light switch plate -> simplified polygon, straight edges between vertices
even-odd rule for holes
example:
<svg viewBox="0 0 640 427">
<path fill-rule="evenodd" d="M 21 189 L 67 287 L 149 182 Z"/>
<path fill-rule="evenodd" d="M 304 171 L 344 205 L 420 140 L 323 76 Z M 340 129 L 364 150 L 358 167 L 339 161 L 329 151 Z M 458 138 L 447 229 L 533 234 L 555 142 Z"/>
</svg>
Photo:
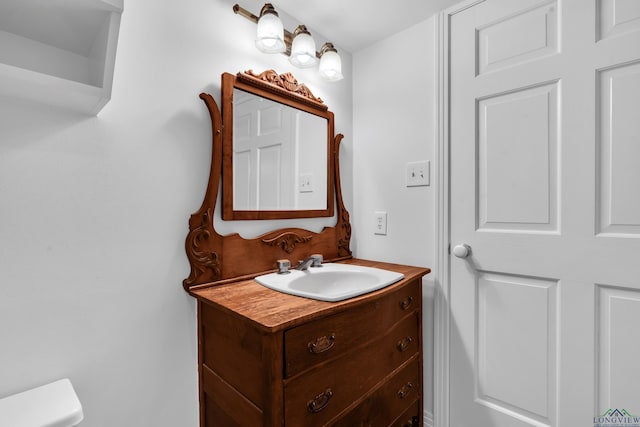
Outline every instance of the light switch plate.
<svg viewBox="0 0 640 427">
<path fill-rule="evenodd" d="M 374 221 L 374 234 L 379 235 L 387 235 L 387 212 L 381 211 L 376 211 L 374 214 L 375 223 Z"/>
<path fill-rule="evenodd" d="M 299 192 L 302 193 L 314 192 L 313 185 L 313 174 L 309 173 L 301 173 L 299 176 Z"/>
<path fill-rule="evenodd" d="M 430 186 L 430 161 L 426 160 L 427 161 L 410 162 L 406 164 L 406 187 L 426 186 Z"/>
</svg>

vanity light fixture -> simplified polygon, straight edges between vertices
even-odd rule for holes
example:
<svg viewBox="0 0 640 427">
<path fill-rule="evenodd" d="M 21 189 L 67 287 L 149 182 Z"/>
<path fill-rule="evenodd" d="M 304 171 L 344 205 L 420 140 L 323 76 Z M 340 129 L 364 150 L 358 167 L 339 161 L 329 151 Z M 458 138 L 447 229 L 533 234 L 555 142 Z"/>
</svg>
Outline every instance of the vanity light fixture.
<svg viewBox="0 0 640 427">
<path fill-rule="evenodd" d="M 343 79 L 343 76 L 341 70 L 341 59 L 332 43 L 326 42 L 322 47 L 320 53 L 320 57 L 319 72 L 324 79 L 331 81 L 337 81 Z"/>
<path fill-rule="evenodd" d="M 281 53 L 286 51 L 286 45 L 284 39 L 284 27 L 277 13 L 272 4 L 268 3 L 263 6 L 257 22 L 256 47 L 261 51 L 267 53 Z"/>
<path fill-rule="evenodd" d="M 289 60 L 294 66 L 301 68 L 309 68 L 315 65 L 317 61 L 315 43 L 305 25 L 299 25 L 295 30 L 293 34 L 293 38 Z"/>
<path fill-rule="evenodd" d="M 332 43 L 326 42 L 318 53 L 315 49 L 315 42 L 305 25 L 299 25 L 293 33 L 286 30 L 281 22 L 275 9 L 271 3 L 265 3 L 258 17 L 237 4 L 233 6 L 233 11 L 258 25 L 256 41 L 256 48 L 265 53 L 283 53 L 289 57 L 289 61 L 298 68 L 310 68 L 317 64 L 319 58 L 319 72 L 322 78 L 329 81 L 337 81 L 343 79 L 340 56 Z"/>
</svg>

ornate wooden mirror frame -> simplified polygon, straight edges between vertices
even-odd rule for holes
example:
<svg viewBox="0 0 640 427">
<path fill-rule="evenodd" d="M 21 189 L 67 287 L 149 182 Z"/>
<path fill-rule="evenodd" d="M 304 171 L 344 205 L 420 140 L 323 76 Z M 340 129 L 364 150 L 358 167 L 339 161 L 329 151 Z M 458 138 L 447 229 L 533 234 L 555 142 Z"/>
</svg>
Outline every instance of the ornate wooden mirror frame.
<svg viewBox="0 0 640 427">
<path fill-rule="evenodd" d="M 203 93 L 199 95 L 208 108 L 212 124 L 212 160 L 207 189 L 201 208 L 190 216 L 188 233 L 185 244 L 186 251 L 191 267 L 190 275 L 183 282 L 183 286 L 187 291 L 198 288 L 212 286 L 250 278 L 275 270 L 275 260 L 286 258 L 296 261 L 316 253 L 322 254 L 327 262 L 351 258 L 350 242 L 351 230 L 348 212 L 344 206 L 341 190 L 339 167 L 339 147 L 344 135 L 340 134 L 335 136 L 331 145 L 331 154 L 333 165 L 333 175 L 331 181 L 334 183 L 337 213 L 337 221 L 335 227 L 326 227 L 319 233 L 299 228 L 286 228 L 273 231 L 252 239 L 244 239 L 237 233 L 224 236 L 217 233 L 213 221 L 222 174 L 223 154 L 223 136 L 222 119 L 219 108 L 211 95 Z M 266 89 L 272 87 L 274 91 L 286 90 L 289 97 L 300 97 L 302 102 L 309 102 L 309 98 L 302 93 L 308 92 L 306 86 L 298 84 L 291 74 L 278 75 L 274 70 L 269 70 L 257 76 L 251 72 L 239 73 L 243 79 L 253 79 Z"/>
<path fill-rule="evenodd" d="M 334 216 L 333 148 L 334 142 L 334 116 L 320 98 L 315 97 L 306 85 L 298 83 L 293 75 L 289 73 L 279 75 L 271 69 L 257 76 L 251 70 L 235 75 L 227 73 L 222 74 L 223 163 L 222 168 L 222 219 L 228 220 L 283 219 L 323 217 Z M 314 131 L 310 133 L 305 125 L 287 131 L 283 135 L 289 134 L 292 138 L 301 139 L 278 147 L 299 147 L 292 150 L 296 161 L 306 161 L 311 167 L 325 166 L 320 168 L 326 179 L 315 183 L 318 191 L 321 185 L 326 195 L 315 202 L 313 207 L 270 210 L 261 209 L 251 210 L 238 209 L 235 198 L 234 169 L 238 164 L 234 159 L 237 142 L 234 135 L 236 112 L 240 105 L 234 101 L 234 94 L 241 94 L 260 98 L 261 110 L 268 106 L 267 111 L 276 105 L 286 108 L 277 116 L 284 122 L 284 111 L 293 112 L 297 118 L 290 121 L 294 123 L 305 123 L 312 117 L 325 123 L 325 134 L 321 135 Z M 296 193 L 296 178 L 287 175 L 286 171 L 279 171 L 280 177 L 279 182 L 290 182 L 288 188 Z M 266 134 L 269 144 L 273 144 L 272 133 L 274 129 L 270 129 Z M 261 126 L 253 122 L 248 128 L 255 128 L 256 133 Z M 260 114 L 255 114 L 254 120 L 259 121 Z M 314 151 L 314 157 L 308 156 L 310 150 Z M 258 185 L 267 188 L 272 186 Z M 324 202 L 324 208 L 319 204 Z"/>
</svg>

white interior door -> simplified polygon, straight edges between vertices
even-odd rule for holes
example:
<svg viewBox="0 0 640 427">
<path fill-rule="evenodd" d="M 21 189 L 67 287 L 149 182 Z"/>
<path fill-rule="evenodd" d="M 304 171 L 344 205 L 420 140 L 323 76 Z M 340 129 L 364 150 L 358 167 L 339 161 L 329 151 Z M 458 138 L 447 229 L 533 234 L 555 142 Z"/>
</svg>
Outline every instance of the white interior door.
<svg viewBox="0 0 640 427">
<path fill-rule="evenodd" d="M 640 211 L 640 0 L 486 0 L 453 15 L 450 21 L 450 242 L 460 258 L 450 255 L 450 427 L 511 427 L 532 426 L 593 427 L 608 409 L 640 416 Z M 472 249 L 465 259 L 463 243 Z"/>
<path fill-rule="evenodd" d="M 234 210 L 269 210 L 290 209 L 295 205 L 294 190 L 294 161 L 296 148 L 294 138 L 296 133 L 294 116 L 296 112 L 292 108 L 266 99 L 253 96 L 247 97 L 238 96 L 234 106 L 234 141 L 233 145 L 234 197 Z"/>
</svg>

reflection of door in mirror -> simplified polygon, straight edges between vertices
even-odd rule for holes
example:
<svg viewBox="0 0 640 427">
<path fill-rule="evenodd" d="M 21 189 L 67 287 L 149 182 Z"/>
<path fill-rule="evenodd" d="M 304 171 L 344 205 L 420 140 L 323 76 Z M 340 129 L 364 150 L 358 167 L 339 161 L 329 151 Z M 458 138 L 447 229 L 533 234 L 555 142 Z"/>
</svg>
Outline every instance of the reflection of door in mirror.
<svg viewBox="0 0 640 427">
<path fill-rule="evenodd" d="M 237 90 L 234 96 L 234 134 L 233 155 L 234 209 L 243 210 L 270 210 L 291 206 L 291 157 L 295 155 L 291 124 L 293 120 L 293 109 L 278 103 Z"/>
<path fill-rule="evenodd" d="M 290 107 L 237 89 L 234 91 L 233 146 L 233 206 L 235 210 L 281 210 L 304 209 L 326 209 L 327 197 L 325 185 L 327 181 L 326 156 L 326 119 Z"/>
</svg>

